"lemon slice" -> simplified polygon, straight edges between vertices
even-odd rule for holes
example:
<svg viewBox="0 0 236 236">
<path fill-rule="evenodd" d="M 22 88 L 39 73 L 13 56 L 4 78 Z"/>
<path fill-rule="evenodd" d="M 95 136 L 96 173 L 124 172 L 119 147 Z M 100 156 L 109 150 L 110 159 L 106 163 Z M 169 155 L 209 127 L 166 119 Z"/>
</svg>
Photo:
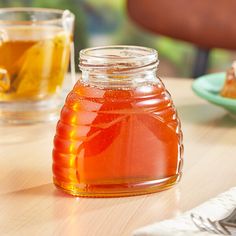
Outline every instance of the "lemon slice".
<svg viewBox="0 0 236 236">
<path fill-rule="evenodd" d="M 10 77 L 6 69 L 0 68 L 0 92 L 5 92 L 9 90 L 10 88 Z"/>
</svg>

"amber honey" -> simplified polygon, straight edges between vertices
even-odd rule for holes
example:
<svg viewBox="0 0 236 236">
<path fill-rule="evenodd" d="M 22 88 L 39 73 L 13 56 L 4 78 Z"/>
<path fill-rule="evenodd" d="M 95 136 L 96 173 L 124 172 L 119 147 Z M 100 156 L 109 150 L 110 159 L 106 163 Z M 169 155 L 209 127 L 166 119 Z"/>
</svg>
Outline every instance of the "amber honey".
<svg viewBox="0 0 236 236">
<path fill-rule="evenodd" d="M 62 28 L 54 26 L 12 26 L 10 27 L 0 29 L 0 101 L 33 100 L 43 99 L 54 94 L 59 91 L 68 68 L 70 48 L 71 36 L 62 29 Z"/>
<path fill-rule="evenodd" d="M 134 69 L 134 64 L 126 63 L 131 59 L 135 61 L 135 68 L 146 59 L 136 60 L 137 53 L 150 53 L 149 49 L 136 47 L 134 48 L 117 46 L 107 51 L 107 47 L 91 49 L 91 54 L 83 56 L 80 65 L 83 71 L 82 77 L 68 95 L 57 126 L 54 140 L 53 159 L 53 170 L 54 182 L 56 186 L 66 192 L 77 196 L 102 197 L 126 196 L 150 193 L 166 189 L 178 182 L 181 177 L 183 148 L 181 126 L 172 99 L 162 83 L 156 76 L 155 69 L 157 63 L 154 58 L 151 64 L 145 65 L 142 71 Z M 95 59 L 97 64 L 91 69 L 91 58 L 96 53 Z M 103 54 L 100 59 L 102 64 L 98 63 L 99 53 Z M 135 57 L 131 57 L 135 49 Z M 112 53 L 115 54 L 113 59 Z"/>
</svg>

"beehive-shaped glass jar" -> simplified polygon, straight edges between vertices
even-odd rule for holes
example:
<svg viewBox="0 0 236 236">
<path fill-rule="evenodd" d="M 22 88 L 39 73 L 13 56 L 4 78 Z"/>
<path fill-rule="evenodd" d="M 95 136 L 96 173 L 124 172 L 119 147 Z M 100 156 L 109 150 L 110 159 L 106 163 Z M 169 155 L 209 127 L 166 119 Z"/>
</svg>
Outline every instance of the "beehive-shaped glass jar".
<svg viewBox="0 0 236 236">
<path fill-rule="evenodd" d="M 127 196 L 156 192 L 168 188 L 179 181 L 181 175 L 183 146 L 182 145 L 182 134 L 179 120 L 170 95 L 157 75 L 158 56 L 154 49 L 132 46 L 110 46 L 85 49 L 80 52 L 80 68 L 82 72 L 82 76 L 68 95 L 57 126 L 54 140 L 53 161 L 53 173 L 55 186 L 75 196 L 100 197 Z"/>
</svg>

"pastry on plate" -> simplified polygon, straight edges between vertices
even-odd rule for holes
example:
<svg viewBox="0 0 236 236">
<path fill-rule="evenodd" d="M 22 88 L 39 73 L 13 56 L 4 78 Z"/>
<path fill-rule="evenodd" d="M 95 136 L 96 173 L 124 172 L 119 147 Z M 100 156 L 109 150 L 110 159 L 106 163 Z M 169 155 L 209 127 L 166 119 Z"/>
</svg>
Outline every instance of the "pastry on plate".
<svg viewBox="0 0 236 236">
<path fill-rule="evenodd" d="M 224 85 L 220 93 L 221 95 L 221 96 L 229 98 L 236 98 L 236 61 L 234 61 L 231 68 L 228 69 L 226 73 L 226 77 Z"/>
</svg>

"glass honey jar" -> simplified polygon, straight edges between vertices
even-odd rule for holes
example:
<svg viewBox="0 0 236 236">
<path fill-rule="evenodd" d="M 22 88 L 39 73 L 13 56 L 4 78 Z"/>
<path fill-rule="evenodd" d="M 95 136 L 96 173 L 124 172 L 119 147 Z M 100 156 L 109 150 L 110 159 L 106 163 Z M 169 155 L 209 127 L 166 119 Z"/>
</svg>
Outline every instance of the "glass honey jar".
<svg viewBox="0 0 236 236">
<path fill-rule="evenodd" d="M 126 196 L 144 194 L 160 191 L 169 188 L 180 180 L 182 167 L 182 156 L 183 150 L 181 125 L 170 95 L 161 81 L 157 76 L 158 56 L 156 50 L 137 46 L 108 46 L 84 49 L 80 53 L 80 69 L 82 73 L 81 77 L 67 97 L 57 125 L 53 153 L 53 178 L 56 186 L 71 195 L 89 197 L 107 197 Z"/>
</svg>

